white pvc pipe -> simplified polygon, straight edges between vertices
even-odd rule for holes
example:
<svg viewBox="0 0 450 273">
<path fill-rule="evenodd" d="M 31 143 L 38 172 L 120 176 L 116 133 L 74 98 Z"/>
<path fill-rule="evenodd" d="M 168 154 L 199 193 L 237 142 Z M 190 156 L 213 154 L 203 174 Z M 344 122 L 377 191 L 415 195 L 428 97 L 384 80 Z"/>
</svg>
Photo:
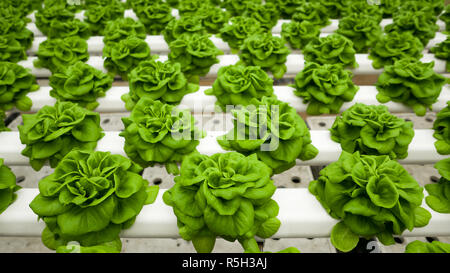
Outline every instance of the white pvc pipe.
<svg viewBox="0 0 450 273">
<path fill-rule="evenodd" d="M 207 113 L 214 112 L 216 97 L 214 96 L 205 95 L 204 91 L 211 88 L 211 86 L 201 86 L 197 92 L 185 95 L 179 106 L 190 110 L 195 113 Z M 96 110 L 98 112 L 127 112 L 124 102 L 121 100 L 121 96 L 129 92 L 129 86 L 114 86 L 107 91 L 105 97 L 98 98 L 99 105 Z M 274 93 L 280 100 L 288 103 L 299 112 L 306 112 L 307 104 L 303 103 L 302 99 L 294 94 L 294 88 L 287 86 L 274 86 Z M 341 112 L 347 109 L 356 103 L 363 103 L 368 105 L 375 104 L 380 104 L 376 98 L 378 92 L 375 86 L 359 86 L 360 88 L 351 102 L 344 103 L 341 109 Z M 53 106 L 56 100 L 48 94 L 52 88 L 48 86 L 42 86 L 39 90 L 28 94 L 33 103 L 31 112 L 36 112 L 44 106 L 49 105 Z M 445 85 L 442 90 L 437 102 L 433 106 L 433 111 L 438 112 L 447 106 L 446 102 L 450 100 L 450 85 Z M 400 103 L 393 102 L 389 102 L 385 104 L 389 108 L 390 112 L 397 113 L 412 112 L 412 109 Z"/>
<path fill-rule="evenodd" d="M 145 40 L 149 46 L 151 50 L 152 54 L 166 54 L 170 51 L 169 47 L 167 43 L 162 35 L 147 35 Z M 87 40 L 88 46 L 88 50 L 91 55 L 102 55 L 104 45 L 103 40 L 103 36 L 92 36 Z M 231 51 L 229 45 L 220 38 L 216 36 L 211 36 L 210 39 L 215 45 L 219 49 L 225 53 L 230 53 Z M 47 39 L 47 37 L 41 36 L 34 38 L 31 48 L 27 51 L 27 55 L 36 55 L 39 49 L 39 45 Z M 442 33 L 436 33 L 435 38 L 431 39 L 427 45 L 425 52 L 430 48 L 434 47 L 437 44 L 442 42 L 446 40 L 447 36 Z M 323 37 L 330 35 L 332 33 L 321 33 L 320 36 Z M 291 48 L 292 53 L 300 53 L 300 50 L 292 50 Z M 280 37 L 280 34 L 274 34 L 274 36 Z"/>
<path fill-rule="evenodd" d="M 311 193 L 305 188 L 281 189 L 276 190 L 272 198 L 278 203 L 280 209 L 277 217 L 281 222 L 281 226 L 272 238 L 291 238 L 330 237 L 332 228 L 338 221 L 330 216 Z M 162 199 L 165 189 L 160 189 L 156 201 L 152 204 L 144 206 L 133 225 L 128 229 L 122 231 L 119 237 L 126 238 L 180 238 L 175 216 L 172 207 L 166 205 Z M 0 236 L 27 236 L 39 237 L 45 226 L 44 222 L 38 219 L 29 206 L 29 204 L 39 192 L 38 189 L 22 189 L 17 192 L 18 197 L 0 216 Z M 405 231 L 403 236 L 450 236 L 450 214 L 443 214 L 432 211 L 423 200 L 422 206 L 430 212 L 432 216 L 428 225 L 421 228 L 416 228 L 411 232 Z"/>
<path fill-rule="evenodd" d="M 354 69 L 349 69 L 356 75 L 381 74 L 382 69 L 374 69 L 372 66 L 372 60 L 368 59 L 368 54 L 356 54 L 355 58 L 359 66 Z M 301 54 L 289 54 L 286 63 L 287 69 L 285 76 L 294 76 L 304 68 L 304 56 Z M 215 77 L 220 67 L 234 64 L 239 61 L 239 55 L 219 55 L 218 58 L 220 62 L 212 66 L 206 77 Z M 49 70 L 41 68 L 34 68 L 33 62 L 38 57 L 27 57 L 29 58 L 18 63 L 26 68 L 30 69 L 32 74 L 39 78 L 47 78 L 51 76 L 51 72 Z M 434 57 L 434 54 L 424 54 L 424 57 L 420 60 L 423 62 L 428 62 L 435 61 L 434 71 L 441 74 L 446 73 L 446 61 Z M 103 65 L 103 58 L 100 56 L 91 56 L 87 63 L 93 66 L 95 68 L 107 72 Z M 167 55 L 159 55 L 159 60 L 163 61 L 167 60 Z"/>
</svg>

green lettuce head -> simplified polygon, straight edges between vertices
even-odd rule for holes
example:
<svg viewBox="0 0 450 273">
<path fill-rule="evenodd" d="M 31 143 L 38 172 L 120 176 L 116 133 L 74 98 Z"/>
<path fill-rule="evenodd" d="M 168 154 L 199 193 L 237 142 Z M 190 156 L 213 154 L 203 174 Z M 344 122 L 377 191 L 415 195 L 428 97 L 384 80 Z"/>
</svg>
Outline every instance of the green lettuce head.
<svg viewBox="0 0 450 273">
<path fill-rule="evenodd" d="M 392 18 L 394 14 L 396 14 L 397 13 L 400 6 L 401 6 L 402 0 L 381 0 L 379 5 L 376 6 L 383 11 L 383 17 L 386 18 Z"/>
<path fill-rule="evenodd" d="M 114 0 L 109 2 L 105 5 L 101 4 L 93 4 L 88 6 L 84 14 L 85 22 L 88 23 L 90 29 L 93 35 L 103 35 L 104 30 L 107 23 L 114 20 L 118 18 L 123 18 L 124 16 L 125 8 L 122 2 L 118 0 Z"/>
<path fill-rule="evenodd" d="M 446 158 L 436 163 L 434 166 L 442 176 L 437 183 L 429 184 L 425 185 L 425 188 L 429 194 L 426 198 L 426 202 L 429 207 L 436 211 L 440 213 L 450 213 L 450 158 Z"/>
<path fill-rule="evenodd" d="M 428 224 L 432 214 L 420 206 L 424 197 L 423 189 L 413 177 L 395 160 L 390 159 L 387 155 L 380 156 L 368 155 L 360 155 L 358 151 L 353 154 L 343 151 L 338 161 L 332 163 L 320 171 L 319 179 L 309 183 L 309 191 L 316 197 L 323 207 L 333 218 L 340 220 L 333 228 L 331 232 L 331 242 L 339 250 L 345 252 L 351 251 L 358 243 L 360 236 L 367 238 L 376 236 L 381 243 L 385 245 L 395 244 L 393 235 L 401 235 L 407 228 L 410 232 L 414 227 L 422 227 Z"/>
<path fill-rule="evenodd" d="M 285 63 L 291 51 L 286 47 L 284 39 L 272 35 L 272 33 L 266 32 L 251 35 L 246 39 L 244 41 L 240 48 L 241 51 L 239 55 L 241 63 L 248 65 L 259 66 L 265 70 L 272 72 L 274 77 L 277 79 L 281 79 L 287 70 Z"/>
<path fill-rule="evenodd" d="M 210 35 L 194 34 L 185 34 L 169 44 L 170 52 L 168 56 L 169 61 L 176 63 L 180 63 L 181 67 L 181 71 L 185 74 L 187 78 L 191 80 L 195 77 L 204 76 L 208 73 L 212 65 L 219 63 L 218 55 L 222 55 L 224 53 L 217 48 L 213 42 L 209 39 Z"/>
<path fill-rule="evenodd" d="M 129 158 L 143 167 L 153 166 L 155 163 L 164 164 L 169 173 L 178 174 L 178 169 L 177 162 L 181 162 L 184 157 L 193 153 L 197 153 L 196 147 L 199 143 L 199 139 L 205 135 L 194 126 L 195 121 L 193 116 L 186 110 L 182 111 L 169 104 L 165 104 L 157 100 L 153 100 L 147 97 L 141 98 L 132 111 L 130 117 L 121 118 L 126 128 L 120 135 L 125 138 L 125 145 L 124 149 Z"/>
<path fill-rule="evenodd" d="M 343 68 L 340 64 L 325 64 L 321 65 L 313 62 L 306 62 L 303 70 L 297 74 L 295 78 L 294 91 L 295 95 L 302 98 L 304 103 L 308 103 L 307 112 L 310 115 L 330 114 L 331 113 L 335 114 L 339 112 L 344 102 L 352 101 L 359 88 L 352 81 L 352 72 Z"/>
<path fill-rule="evenodd" d="M 303 0 L 301 5 L 295 9 L 295 11 L 292 16 L 292 20 L 301 22 L 304 21 L 308 21 L 311 23 L 320 27 L 324 27 L 332 23 L 331 22 L 328 15 L 327 10 L 321 3 L 316 1 L 312 2 L 306 2 Z M 295 0 L 300 1 L 302 0 Z"/>
<path fill-rule="evenodd" d="M 108 152 L 94 152 L 73 150 L 62 159 L 53 173 L 39 181 L 39 193 L 30 204 L 31 209 L 45 222 L 46 226 L 42 233 L 42 240 L 45 246 L 54 250 L 66 246 L 71 242 L 78 242 L 81 247 L 90 247 L 98 251 L 98 247 L 108 245 L 113 248 L 108 251 L 119 252 L 121 246 L 119 234 L 122 230 L 131 227 L 144 205 L 153 203 L 156 198 L 159 188 L 155 186 L 149 187 L 148 182 L 139 174 L 143 169 L 130 160 L 120 155 L 113 155 Z M 84 248 L 88 252 L 90 248 Z"/>
<path fill-rule="evenodd" d="M 300 22 L 291 20 L 289 23 L 283 23 L 281 33 L 282 38 L 287 41 L 292 48 L 297 49 L 303 49 L 310 41 L 319 37 L 320 33 L 320 27 L 311 23 L 308 21 L 304 21 Z"/>
<path fill-rule="evenodd" d="M 170 46 L 170 43 L 178 39 L 182 36 L 185 36 L 193 34 L 200 34 L 202 35 L 207 33 L 205 28 L 202 24 L 201 17 L 192 15 L 193 16 L 186 16 L 179 19 L 170 21 L 162 32 L 165 40 Z"/>
<path fill-rule="evenodd" d="M 60 23 L 69 21 L 75 19 L 75 14 L 71 11 L 65 8 L 64 5 L 46 5 L 45 8 L 38 10 L 35 14 L 35 24 L 38 29 L 45 35 L 46 35 L 52 31 L 52 23 L 56 22 L 60 22 Z"/>
<path fill-rule="evenodd" d="M 31 99 L 26 95 L 29 93 L 39 89 L 35 76 L 30 73 L 31 72 L 18 64 L 7 62 L 0 62 L 0 110 L 7 111 L 15 107 L 22 111 L 28 111 L 31 109 L 32 103 Z"/>
<path fill-rule="evenodd" d="M 55 19 L 50 23 L 50 28 L 47 33 L 44 34 L 50 39 L 57 38 L 63 38 L 73 36 L 78 36 L 84 39 L 88 39 L 91 35 L 91 32 L 88 24 L 78 19 L 74 19 L 66 21 L 59 21 Z"/>
<path fill-rule="evenodd" d="M 330 18 L 336 19 L 341 18 L 343 12 L 347 7 L 349 5 L 353 4 L 352 1 L 334 0 L 320 0 L 319 2 L 324 6 Z"/>
<path fill-rule="evenodd" d="M 379 102 L 384 103 L 391 101 L 402 103 L 407 106 L 412 108 L 418 116 L 424 116 L 428 108 L 431 109 L 432 104 L 436 102 L 447 79 L 433 70 L 434 62 L 427 63 L 423 63 L 418 60 L 409 58 L 405 58 L 397 61 L 392 65 L 386 66 L 383 72 L 379 77 L 376 86 L 378 91 L 377 98 Z"/>
<path fill-rule="evenodd" d="M 373 60 L 372 65 L 375 69 L 379 69 L 385 67 L 385 66 L 394 64 L 395 61 L 406 58 L 410 58 L 421 59 L 422 57 L 423 46 L 419 38 L 415 37 L 409 32 L 392 32 L 384 35 L 379 38 L 379 39 L 370 50 L 369 59 Z"/>
<path fill-rule="evenodd" d="M 382 34 L 382 30 L 376 17 L 374 17 L 371 15 L 363 13 L 354 13 L 350 15 L 343 18 L 339 21 L 339 29 L 335 32 L 344 36 L 353 41 L 353 46 L 357 53 L 367 53 L 371 47 L 372 47 Z"/>
<path fill-rule="evenodd" d="M 21 43 L 14 38 L 13 35 L 3 35 L 1 36 L 0 37 L 0 61 L 5 62 L 9 62 L 16 63 L 22 60 L 26 60 L 27 58 L 26 52 L 25 48 L 21 45 Z"/>
<path fill-rule="evenodd" d="M 294 166 L 297 158 L 305 161 L 314 158 L 319 152 L 311 143 L 310 133 L 303 119 L 297 114 L 296 110 L 285 103 L 278 100 L 274 97 L 263 97 L 261 100 L 253 99 L 250 105 L 236 109 L 231 111 L 234 117 L 234 128 L 225 135 L 218 137 L 218 142 L 225 150 L 234 150 L 246 154 L 250 154 L 255 153 L 259 159 L 271 167 L 274 173 L 280 173 Z"/>
<path fill-rule="evenodd" d="M 151 59 L 151 54 L 150 49 L 146 41 L 135 36 L 130 36 L 126 38 L 115 43 L 108 43 L 103 47 L 104 66 L 109 72 L 110 76 L 120 75 L 124 81 L 128 79 L 128 75 L 140 62 Z"/>
<path fill-rule="evenodd" d="M 434 132 L 433 136 L 438 140 L 434 144 L 438 153 L 445 155 L 450 154 L 450 101 L 448 101 L 447 106 L 443 109 L 436 115 L 436 119 L 433 125 Z"/>
<path fill-rule="evenodd" d="M 39 48 L 37 54 L 38 59 L 34 61 L 34 66 L 40 68 L 46 68 L 53 72 L 53 73 L 72 65 L 79 61 L 85 62 L 89 59 L 88 46 L 87 41 L 77 36 L 73 36 L 64 38 L 48 39 L 43 42 L 39 44 Z"/>
<path fill-rule="evenodd" d="M 435 37 L 435 33 L 439 30 L 439 26 L 436 23 L 436 17 L 432 14 L 422 11 L 413 11 L 403 10 L 395 14 L 393 18 L 394 23 L 386 26 L 384 29 L 386 33 L 393 32 L 409 32 L 419 39 L 424 46 L 428 45 L 429 40 Z"/>
<path fill-rule="evenodd" d="M 214 95 L 218 99 L 216 104 L 220 106 L 225 111 L 227 105 L 239 105 L 246 106 L 250 104 L 253 98 L 260 99 L 265 96 L 269 97 L 273 95 L 273 81 L 267 74 L 267 73 L 258 66 L 229 65 L 221 67 L 218 72 L 217 78 L 212 86 L 212 88 L 205 91 L 206 95 Z"/>
<path fill-rule="evenodd" d="M 332 140 L 341 144 L 342 150 L 352 153 L 358 150 L 361 154 L 374 155 L 388 155 L 393 159 L 402 159 L 407 157 L 408 153 L 408 147 L 414 136 L 413 122 L 408 122 L 391 114 L 386 106 L 382 105 L 366 105 L 361 103 L 357 103 L 342 113 L 342 115 L 337 117 L 330 130 Z"/>
<path fill-rule="evenodd" d="M 407 245 L 405 249 L 405 253 L 450 253 L 450 244 L 441 242 L 439 241 L 432 241 L 431 243 L 419 241 L 420 240 L 415 240 Z"/>
<path fill-rule="evenodd" d="M 204 4 L 208 3 L 208 1 L 192 0 L 181 0 L 178 5 L 177 7 L 179 14 L 182 18 L 184 16 L 188 17 L 194 15 Z"/>
<path fill-rule="evenodd" d="M 0 17 L 0 36 L 11 36 L 11 38 L 17 40 L 25 50 L 31 47 L 34 37 L 33 32 L 26 28 L 28 23 L 24 19 L 14 18 L 10 18 Z"/>
<path fill-rule="evenodd" d="M 199 87 L 197 84 L 189 83 L 181 70 L 181 65 L 178 63 L 173 63 L 169 61 L 163 62 L 152 60 L 142 62 L 129 73 L 129 80 L 130 92 L 122 96 L 122 99 L 125 103 L 126 108 L 131 111 L 139 100 L 145 97 L 154 100 L 159 100 L 164 103 L 177 104 L 181 101 L 186 94 L 198 91 Z"/>
<path fill-rule="evenodd" d="M 17 196 L 15 192 L 22 188 L 16 185 L 16 177 L 15 175 L 8 166 L 4 165 L 4 160 L 0 157 L 0 214 L 7 209 L 9 205 L 13 203 Z"/>
<path fill-rule="evenodd" d="M 383 17 L 383 10 L 379 8 L 379 6 L 371 4 L 369 4 L 367 0 L 358 0 L 356 1 L 351 1 L 351 5 L 346 5 L 344 9 L 341 12 L 343 17 L 345 17 L 354 14 L 360 14 L 360 13 L 364 14 L 369 15 L 375 20 L 379 23 L 380 23 Z"/>
<path fill-rule="evenodd" d="M 175 185 L 164 193 L 163 199 L 166 204 L 172 207 L 177 219 L 177 223 L 181 237 L 186 240 L 191 240 L 197 252 L 207 253 L 212 251 L 217 237 L 221 237 L 232 242 L 237 239 L 246 252 L 260 252 L 254 237 L 269 238 L 280 228 L 280 221 L 276 218 L 280 206 L 271 198 L 277 188 L 271 179 L 271 169 L 262 162 L 258 160 L 256 155 L 245 156 L 236 152 L 217 154 L 210 157 L 199 154 L 192 154 L 184 159 L 181 166 L 180 176 L 175 177 Z"/>
<path fill-rule="evenodd" d="M 23 125 L 18 126 L 21 142 L 27 146 L 21 153 L 30 159 L 30 164 L 36 171 L 40 170 L 48 159 L 51 167 L 55 168 L 62 159 L 73 149 L 77 149 L 93 151 L 96 147 L 98 142 L 104 135 L 101 127 L 99 114 L 85 109 L 71 102 L 58 102 L 53 106 L 45 106 L 39 110 L 36 114 L 23 114 Z"/>
<path fill-rule="evenodd" d="M 135 36 L 141 39 L 145 39 L 147 35 L 145 27 L 140 21 L 136 21 L 129 17 L 119 18 L 113 21 L 109 21 L 106 26 L 104 30 L 104 36 L 103 41 L 105 45 L 111 42 L 118 42 L 130 36 Z"/>
<path fill-rule="evenodd" d="M 446 61 L 446 71 L 450 73 L 450 38 L 447 36 L 446 40 L 438 44 L 430 49 L 431 52 L 434 53 L 435 57 L 439 59 L 442 59 Z"/>
<path fill-rule="evenodd" d="M 199 16 L 201 19 L 201 23 L 208 33 L 215 34 L 219 33 L 222 27 L 227 24 L 230 17 L 230 14 L 219 7 L 206 4 L 203 4 L 197 11 L 194 16 Z"/>
<path fill-rule="evenodd" d="M 136 15 L 139 19 L 144 25 L 148 34 L 152 35 L 159 35 L 164 29 L 167 24 L 175 18 L 172 15 L 172 9 L 167 3 L 163 2 L 156 2 L 158 3 L 153 3 L 142 8 L 136 11 Z"/>
<path fill-rule="evenodd" d="M 417 5 L 425 7 L 431 9 L 431 12 L 434 12 L 434 15 L 439 16 L 437 15 L 441 14 L 444 9 L 447 5 L 446 6 L 445 1 L 439 0 L 411 0 L 405 3 L 412 2 L 416 2 L 417 4 Z"/>
<path fill-rule="evenodd" d="M 260 22 L 262 28 L 269 31 L 277 24 L 279 17 L 279 12 L 276 5 L 271 3 L 267 3 L 263 5 L 254 3 L 249 3 L 246 9 L 242 15 L 247 17 L 251 17 L 255 19 Z"/>
<path fill-rule="evenodd" d="M 342 35 L 335 33 L 327 36 L 314 39 L 306 45 L 303 51 L 304 55 L 305 61 L 310 62 L 315 62 L 321 64 L 339 64 L 345 67 L 350 67 L 354 68 L 358 66 L 356 62 L 355 56 L 356 52 L 353 46 L 353 42 L 349 39 Z"/>
<path fill-rule="evenodd" d="M 220 31 L 220 36 L 223 41 L 227 42 L 229 46 L 232 50 L 237 51 L 241 46 L 246 38 L 254 34 L 264 32 L 264 30 L 261 25 L 259 21 L 254 18 L 241 16 L 231 17 L 229 24 L 226 24 Z"/>
<path fill-rule="evenodd" d="M 281 19 L 291 19 L 297 8 L 298 8 L 305 4 L 305 0 L 266 0 L 265 3 L 271 4 L 276 6 Z"/>
<path fill-rule="evenodd" d="M 111 88 L 113 80 L 113 78 L 89 65 L 82 62 L 78 62 L 70 66 L 53 74 L 50 78 L 49 84 L 52 88 L 50 95 L 58 100 L 67 101 L 71 101 L 91 110 L 95 109 L 98 105 L 97 98 L 105 96 L 107 90 Z"/>
<path fill-rule="evenodd" d="M 262 0 L 222 0 L 221 7 L 226 9 L 232 16 L 239 16 L 243 14 L 247 8 L 248 5 L 252 3 L 258 4 L 262 4 Z"/>
</svg>

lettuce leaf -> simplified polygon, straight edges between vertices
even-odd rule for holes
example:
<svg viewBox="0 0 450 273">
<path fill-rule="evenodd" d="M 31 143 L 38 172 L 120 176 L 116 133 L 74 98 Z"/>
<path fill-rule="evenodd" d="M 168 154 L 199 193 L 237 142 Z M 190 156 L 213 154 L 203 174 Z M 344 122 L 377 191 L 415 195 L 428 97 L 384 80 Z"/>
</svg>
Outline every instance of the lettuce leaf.
<svg viewBox="0 0 450 273">
<path fill-rule="evenodd" d="M 433 124 L 434 133 L 433 135 L 436 139 L 435 146 L 438 153 L 445 155 L 450 154 L 450 101 L 448 101 L 447 106 L 438 113 L 437 113 L 435 122 Z"/>
<path fill-rule="evenodd" d="M 425 188 L 429 194 L 426 198 L 426 202 L 429 207 L 436 211 L 440 213 L 450 213 L 450 157 L 437 162 L 434 166 L 442 176 L 438 182 L 438 183 L 429 184 L 425 185 Z"/>
<path fill-rule="evenodd" d="M 358 64 L 356 62 L 355 56 L 356 52 L 353 46 L 353 42 L 349 39 L 342 35 L 337 33 L 333 33 L 333 34 L 323 37 L 318 38 L 313 40 L 307 44 L 303 51 L 304 55 L 305 61 L 310 62 L 315 62 L 321 64 L 339 64 L 345 67 L 357 68 Z"/>
<path fill-rule="evenodd" d="M 13 203 L 17 196 L 15 192 L 22 188 L 16 184 L 16 177 L 15 175 L 8 166 L 4 165 L 4 160 L 0 157 L 0 214 L 7 209 L 8 206 Z"/>
</svg>

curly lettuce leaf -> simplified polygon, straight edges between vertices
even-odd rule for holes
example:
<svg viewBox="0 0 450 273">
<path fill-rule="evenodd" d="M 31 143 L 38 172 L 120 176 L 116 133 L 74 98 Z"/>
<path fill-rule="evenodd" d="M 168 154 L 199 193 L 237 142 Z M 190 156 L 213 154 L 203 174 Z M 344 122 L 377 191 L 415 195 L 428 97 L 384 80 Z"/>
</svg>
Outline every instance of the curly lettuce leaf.
<svg viewBox="0 0 450 273">
<path fill-rule="evenodd" d="M 354 45 L 352 41 L 344 36 L 337 33 L 333 33 L 333 34 L 315 39 L 310 42 L 305 46 L 303 51 L 304 55 L 305 61 L 310 62 L 315 62 L 321 64 L 339 64 L 345 67 L 349 67 L 354 68 L 358 66 L 355 56 L 356 52 L 353 45 Z"/>
<path fill-rule="evenodd" d="M 142 22 L 134 20 L 129 17 L 124 17 L 126 18 L 121 18 L 108 22 L 105 27 L 104 32 L 104 36 L 103 41 L 105 45 L 112 42 L 116 43 L 130 36 L 135 36 L 141 39 L 145 39 L 147 35 L 145 27 Z"/>
<path fill-rule="evenodd" d="M 88 5 L 86 10 L 84 14 L 84 21 L 89 24 L 89 27 L 93 35 L 103 35 L 106 25 L 108 21 L 112 21 L 118 18 L 124 18 L 125 8 L 122 2 L 118 0 L 111 0 L 105 5 L 101 3 L 95 3 Z"/>
<path fill-rule="evenodd" d="M 332 140 L 341 144 L 341 149 L 351 153 L 358 151 L 362 154 L 375 155 L 388 155 L 393 159 L 402 159 L 407 157 L 408 153 L 408 147 L 414 136 L 413 122 L 408 122 L 391 114 L 386 106 L 382 105 L 366 105 L 357 103 L 342 113 L 342 115 L 337 117 L 330 130 Z"/>
<path fill-rule="evenodd" d="M 442 41 L 444 42 L 439 43 L 435 46 L 430 49 L 431 52 L 434 53 L 434 56 L 439 59 L 442 59 L 446 61 L 446 71 L 449 72 L 450 72 L 450 38 L 447 36 L 446 40 Z"/>
<path fill-rule="evenodd" d="M 320 34 L 320 27 L 311 23 L 308 21 L 304 21 L 300 22 L 291 20 L 293 21 L 287 23 L 283 23 L 282 26 L 281 35 L 284 40 L 286 40 L 293 49 L 303 49 L 308 43 L 314 39 L 318 38 Z"/>
<path fill-rule="evenodd" d="M 0 16 L 0 36 L 11 36 L 11 38 L 17 40 L 25 50 L 30 48 L 34 39 L 34 33 L 25 27 L 27 27 L 27 22 L 24 18 L 8 17 L 4 17 Z"/>
<path fill-rule="evenodd" d="M 410 231 L 417 227 L 422 227 L 428 224 L 432 214 L 420 206 L 424 197 L 423 189 L 413 177 L 396 161 L 391 159 L 387 156 L 362 155 L 358 152 L 350 154 L 344 150 L 338 160 L 321 170 L 318 180 L 312 181 L 309 186 L 309 190 L 318 200 L 326 211 L 334 218 L 340 220 L 335 226 L 331 234 L 331 242 L 338 249 L 344 252 L 351 251 L 357 244 L 360 237 L 370 238 L 376 235 L 384 245 L 394 243 L 393 235 L 400 235 L 406 230 Z"/>
<path fill-rule="evenodd" d="M 382 30 L 376 17 L 374 17 L 371 15 L 363 13 L 353 13 L 339 20 L 339 25 L 336 33 L 340 34 L 344 36 L 353 41 L 353 46 L 357 53 L 367 53 L 370 47 L 372 47 L 382 34 Z"/>
<path fill-rule="evenodd" d="M 307 21 L 311 23 L 320 27 L 324 27 L 331 24 L 327 10 L 327 9 L 320 1 L 316 1 L 308 2 L 302 1 L 301 5 L 297 7 L 292 15 L 292 20 L 301 22 L 303 21 Z M 300 0 L 293 0 L 298 1 Z"/>
<path fill-rule="evenodd" d="M 294 94 L 302 98 L 304 103 L 308 103 L 307 113 L 311 115 L 338 113 L 344 102 L 352 101 L 356 93 L 360 89 L 352 81 L 352 72 L 343 68 L 340 64 L 325 64 L 321 65 L 313 62 L 306 62 L 303 70 L 296 75 L 294 85 L 291 86 L 295 88 Z"/>
<path fill-rule="evenodd" d="M 174 19 L 172 15 L 172 8 L 166 3 L 162 2 L 158 2 L 147 5 L 140 9 L 136 9 L 135 14 L 144 25 L 148 34 L 153 35 L 159 35 L 164 29 L 168 23 Z"/>
<path fill-rule="evenodd" d="M 410 58 L 405 58 L 395 62 L 393 65 L 387 65 L 375 84 L 378 91 L 377 100 L 382 103 L 390 101 L 399 102 L 411 107 L 418 116 L 424 116 L 426 112 L 427 108 L 431 109 L 432 104 L 436 102 L 447 79 L 433 70 L 434 62 L 424 63 L 418 60 Z"/>
<path fill-rule="evenodd" d="M 148 200 L 154 200 L 158 190 L 148 190 L 157 186 L 149 187 L 149 182 L 140 175 L 142 168 L 123 156 L 112 154 L 108 152 L 96 152 L 73 150 L 60 161 L 54 172 L 39 182 L 39 193 L 30 204 L 30 207 L 36 215 L 45 222 L 46 226 L 42 234 L 42 241 L 48 248 L 65 252 L 66 248 L 70 242 L 76 242 L 87 251 L 115 250 L 120 251 L 119 234 L 122 230 L 130 227 Z"/>
<path fill-rule="evenodd" d="M 28 111 L 31 109 L 32 103 L 31 99 L 26 95 L 29 93 L 39 89 L 35 76 L 30 73 L 31 72 L 18 64 L 7 62 L 0 62 L 0 110 L 9 110 L 15 107 L 22 111 Z"/>
<path fill-rule="evenodd" d="M 170 48 L 170 43 L 184 36 L 195 34 L 203 35 L 207 33 L 205 28 L 202 24 L 202 17 L 193 15 L 191 16 L 185 16 L 178 19 L 171 20 L 166 26 L 162 32 L 165 40 L 169 45 Z"/>
<path fill-rule="evenodd" d="M 220 36 L 223 41 L 227 42 L 229 46 L 232 50 L 237 51 L 243 44 L 245 39 L 250 36 L 254 34 L 264 32 L 260 22 L 256 19 L 251 17 L 237 16 L 231 18 L 229 23 L 220 29 Z"/>
</svg>

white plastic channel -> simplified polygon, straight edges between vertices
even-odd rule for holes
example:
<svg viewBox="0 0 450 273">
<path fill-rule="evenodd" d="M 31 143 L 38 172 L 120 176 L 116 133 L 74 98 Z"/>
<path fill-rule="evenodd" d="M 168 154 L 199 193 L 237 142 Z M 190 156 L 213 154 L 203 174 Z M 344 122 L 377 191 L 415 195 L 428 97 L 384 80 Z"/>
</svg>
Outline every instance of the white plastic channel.
<svg viewBox="0 0 450 273">
<path fill-rule="evenodd" d="M 368 59 L 368 54 L 356 54 L 355 58 L 359 66 L 353 69 L 348 69 L 356 75 L 377 75 L 382 73 L 383 69 L 374 69 L 372 66 L 372 60 Z M 304 68 L 304 55 L 300 54 L 291 54 L 287 56 L 287 60 L 285 63 L 288 69 L 284 76 L 294 76 Z M 215 77 L 220 67 L 235 64 L 239 61 L 239 55 L 218 55 L 219 63 L 213 65 L 206 77 Z M 38 57 L 28 57 L 27 60 L 20 61 L 19 64 L 26 68 L 30 69 L 32 74 L 39 78 L 48 78 L 51 76 L 51 72 L 47 69 L 34 67 L 33 63 Z M 442 74 L 446 72 L 446 61 L 435 58 L 433 54 L 425 54 L 421 60 L 423 62 L 428 62 L 435 61 L 434 70 L 436 72 Z M 103 66 L 103 58 L 100 56 L 91 56 L 87 62 L 85 62 L 97 69 L 101 70 L 106 73 L 107 71 Z M 167 55 L 160 55 L 159 60 L 164 61 L 168 59 Z"/>
<path fill-rule="evenodd" d="M 337 220 L 330 217 L 314 196 L 305 188 L 299 189 L 277 189 L 272 198 L 278 203 L 280 208 L 278 218 L 281 222 L 280 228 L 273 238 L 291 238 L 330 237 L 331 231 Z M 166 205 L 161 198 L 166 189 L 161 189 L 154 204 L 144 206 L 132 227 L 123 231 L 120 236 L 124 238 L 180 238 L 172 207 Z M 0 216 L 0 236 L 14 236 L 39 237 L 45 226 L 43 220 L 38 221 L 37 217 L 30 208 L 29 204 L 38 193 L 38 189 L 22 189 L 17 192 L 18 197 Z M 430 209 L 423 200 L 423 207 L 433 215 L 427 226 L 404 232 L 403 236 L 450 236 L 450 214 L 441 214 Z"/>
<path fill-rule="evenodd" d="M 403 164 L 433 164 L 447 157 L 439 154 L 438 154 L 434 146 L 433 130 L 429 129 L 415 130 L 415 135 L 409 146 L 408 157 L 398 161 Z M 303 161 L 297 160 L 297 165 L 322 166 L 337 161 L 342 151 L 340 144 L 333 141 L 328 130 L 311 130 L 310 132 L 313 145 L 319 150 L 319 154 L 313 159 L 308 161 Z M 26 146 L 20 142 L 19 132 L 4 132 L 0 134 L 0 142 L 8 145 L 0 145 L 0 158 L 4 158 L 6 165 L 29 165 L 29 159 L 20 153 Z M 126 155 L 123 149 L 124 145 L 124 138 L 120 137 L 119 132 L 107 131 L 102 139 L 98 142 L 97 151 L 109 151 L 114 154 Z M 206 137 L 200 140 L 200 143 L 197 149 L 201 154 L 211 155 L 225 152 L 217 142 L 215 138 L 226 133 L 225 131 L 208 131 Z"/>
<path fill-rule="evenodd" d="M 170 51 L 167 43 L 162 35 L 148 35 L 145 40 L 149 46 L 151 50 L 152 54 L 159 54 L 164 53 L 166 54 Z M 88 50 L 91 55 L 102 55 L 103 47 L 104 47 L 103 38 L 105 36 L 92 36 L 87 40 L 88 46 Z M 215 36 L 211 36 L 210 39 L 214 43 L 216 47 L 225 53 L 230 53 L 231 51 L 229 45 L 220 38 Z M 28 56 L 36 55 L 38 51 L 40 43 L 44 42 L 48 38 L 42 36 L 40 37 L 35 37 L 32 44 L 31 48 L 27 52 Z M 430 40 L 426 48 L 428 49 L 433 47 L 437 44 L 442 42 L 446 40 L 447 37 L 444 33 L 437 32 L 435 38 Z M 323 33 L 319 35 L 322 37 L 330 35 L 332 33 Z M 293 53 L 299 53 L 301 50 L 295 50 L 291 49 Z M 274 36 L 280 36 L 280 34 L 274 34 Z"/>
<path fill-rule="evenodd" d="M 338 29 L 339 21 L 338 19 L 331 19 L 331 24 L 322 28 L 321 31 L 323 33 L 330 33 L 335 31 Z M 26 27 L 35 33 L 35 36 L 44 36 L 36 26 L 34 22 L 35 22 L 35 17 L 33 13 L 28 16 L 32 21 Z M 277 23 L 272 29 L 272 33 L 281 33 L 282 25 L 284 23 L 288 23 L 292 20 L 279 19 Z M 130 17 L 135 20 L 139 20 L 138 19 L 133 10 L 129 9 L 125 11 L 125 17 Z M 384 29 L 385 26 L 394 22 L 391 17 L 386 19 L 382 19 L 380 26 Z M 445 22 L 438 20 L 437 23 L 439 27 L 439 31 L 445 31 Z M 81 20 L 84 20 L 84 10 L 74 15 L 75 17 Z M 179 19 L 178 10 L 172 8 L 172 15 Z"/>
</svg>

